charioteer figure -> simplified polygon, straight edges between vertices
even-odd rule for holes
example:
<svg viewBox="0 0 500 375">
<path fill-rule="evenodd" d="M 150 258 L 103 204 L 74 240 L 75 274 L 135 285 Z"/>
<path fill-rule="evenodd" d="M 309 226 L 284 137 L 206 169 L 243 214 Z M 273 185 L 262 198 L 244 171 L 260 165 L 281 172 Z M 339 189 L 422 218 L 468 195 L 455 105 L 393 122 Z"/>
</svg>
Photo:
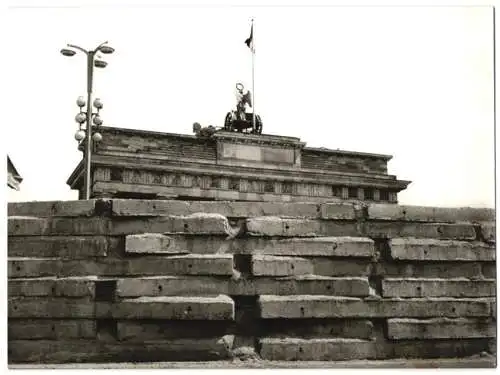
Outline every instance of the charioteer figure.
<svg viewBox="0 0 500 375">
<path fill-rule="evenodd" d="M 257 134 L 262 134 L 262 122 L 259 116 L 252 111 L 252 113 L 247 113 L 246 108 L 247 104 L 252 109 L 252 102 L 250 90 L 244 91 L 244 87 L 242 83 L 236 83 L 236 100 L 237 98 L 236 110 L 227 113 L 224 125 L 224 130 L 229 131 L 233 131 Z"/>
</svg>

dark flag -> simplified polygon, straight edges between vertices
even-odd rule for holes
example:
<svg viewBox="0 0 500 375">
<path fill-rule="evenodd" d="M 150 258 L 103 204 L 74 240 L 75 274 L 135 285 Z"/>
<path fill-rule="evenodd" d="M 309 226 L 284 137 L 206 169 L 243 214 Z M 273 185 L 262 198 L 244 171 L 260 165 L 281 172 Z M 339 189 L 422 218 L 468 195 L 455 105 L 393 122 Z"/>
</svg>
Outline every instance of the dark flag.
<svg viewBox="0 0 500 375">
<path fill-rule="evenodd" d="M 255 52 L 253 37 L 253 24 L 252 22 L 250 37 L 245 40 L 245 44 L 250 48 L 253 53 Z"/>
</svg>

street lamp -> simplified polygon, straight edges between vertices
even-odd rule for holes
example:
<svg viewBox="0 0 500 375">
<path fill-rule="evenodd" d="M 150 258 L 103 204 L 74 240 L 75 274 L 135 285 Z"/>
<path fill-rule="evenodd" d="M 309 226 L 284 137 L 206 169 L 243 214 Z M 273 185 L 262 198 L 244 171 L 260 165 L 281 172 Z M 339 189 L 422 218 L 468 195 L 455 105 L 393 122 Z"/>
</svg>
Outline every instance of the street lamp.
<svg viewBox="0 0 500 375">
<path fill-rule="evenodd" d="M 79 124 L 79 129 L 75 135 L 75 139 L 81 141 L 85 138 L 86 141 L 84 153 L 84 199 L 90 199 L 91 171 L 91 163 L 92 141 L 100 141 L 103 136 L 99 133 L 92 134 L 92 129 L 94 125 L 98 126 L 102 124 L 102 120 L 99 115 L 99 110 L 103 107 L 102 102 L 97 98 L 92 105 L 97 109 L 97 113 L 93 112 L 91 104 L 92 97 L 93 75 L 93 67 L 103 68 L 107 66 L 106 62 L 96 58 L 96 54 L 100 52 L 104 54 L 110 54 L 114 52 L 113 48 L 107 45 L 108 42 L 104 42 L 93 50 L 88 51 L 78 46 L 69 44 L 67 46 L 72 49 L 64 48 L 60 51 L 63 56 L 73 57 L 76 53 L 75 49 L 85 53 L 87 57 L 87 102 L 83 97 L 79 97 L 76 104 L 81 108 L 75 119 Z M 82 130 L 82 125 L 86 122 L 86 131 Z M 81 110 L 87 104 L 87 111 Z"/>
<path fill-rule="evenodd" d="M 75 120 L 79 125 L 79 130 L 75 134 L 75 139 L 79 142 L 83 140 L 86 136 L 86 131 L 82 129 L 82 125 L 87 121 L 88 112 L 84 112 L 82 109 L 86 104 L 85 100 L 81 95 L 77 100 L 76 104 L 80 107 L 80 112 L 75 116 Z M 92 121 L 91 128 L 96 126 L 96 132 L 93 132 L 92 137 L 91 137 L 93 141 L 98 142 L 102 140 L 102 135 L 98 131 L 100 126 L 103 122 L 99 114 L 99 110 L 103 108 L 103 104 L 99 98 L 96 98 L 93 103 L 93 105 L 97 110 L 97 112 L 91 112 Z M 86 111 L 89 111 L 88 107 Z M 92 109 L 89 110 L 92 111 Z"/>
</svg>

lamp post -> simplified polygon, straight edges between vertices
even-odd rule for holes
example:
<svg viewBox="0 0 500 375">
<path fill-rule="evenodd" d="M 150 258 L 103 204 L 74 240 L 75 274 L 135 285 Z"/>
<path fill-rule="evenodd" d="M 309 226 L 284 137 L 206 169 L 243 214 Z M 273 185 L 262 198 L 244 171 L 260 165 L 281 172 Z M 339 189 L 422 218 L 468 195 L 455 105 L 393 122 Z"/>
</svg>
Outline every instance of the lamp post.
<svg viewBox="0 0 500 375">
<path fill-rule="evenodd" d="M 100 108 L 102 108 L 102 103 L 97 98 L 93 105 L 98 109 L 98 113 L 93 113 L 91 103 L 92 97 L 93 75 L 93 67 L 103 68 L 107 66 L 106 62 L 95 58 L 98 52 L 105 54 L 110 54 L 114 52 L 113 48 L 106 45 L 109 42 L 104 42 L 98 46 L 93 50 L 88 51 L 78 46 L 70 44 L 66 45 L 72 49 L 63 48 L 60 52 L 65 56 L 71 57 L 76 54 L 75 49 L 84 53 L 87 57 L 87 109 L 85 113 L 81 110 L 85 105 L 85 101 L 83 97 L 78 97 L 77 104 L 80 108 L 80 112 L 75 119 L 80 125 L 80 129 L 75 136 L 78 141 L 83 140 L 81 126 L 85 121 L 86 123 L 84 159 L 84 199 L 90 199 L 91 173 L 92 131 L 92 118 L 94 115 L 94 124 L 99 125 L 103 123 L 98 114 Z M 93 137 L 96 141 L 103 137 L 98 133 L 100 137 Z"/>
</svg>

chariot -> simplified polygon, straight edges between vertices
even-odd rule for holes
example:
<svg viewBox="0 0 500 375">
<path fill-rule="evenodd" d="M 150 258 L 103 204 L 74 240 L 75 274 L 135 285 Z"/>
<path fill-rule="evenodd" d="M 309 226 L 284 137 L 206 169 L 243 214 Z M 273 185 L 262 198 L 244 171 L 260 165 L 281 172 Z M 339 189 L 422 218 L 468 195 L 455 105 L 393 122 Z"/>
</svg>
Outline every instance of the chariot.
<svg viewBox="0 0 500 375">
<path fill-rule="evenodd" d="M 253 113 L 244 113 L 245 118 L 241 120 L 235 110 L 227 113 L 224 123 L 224 131 L 233 131 L 245 133 L 262 134 L 262 123 L 261 119 L 259 115 L 255 115 L 255 129 L 253 129 Z"/>
</svg>

